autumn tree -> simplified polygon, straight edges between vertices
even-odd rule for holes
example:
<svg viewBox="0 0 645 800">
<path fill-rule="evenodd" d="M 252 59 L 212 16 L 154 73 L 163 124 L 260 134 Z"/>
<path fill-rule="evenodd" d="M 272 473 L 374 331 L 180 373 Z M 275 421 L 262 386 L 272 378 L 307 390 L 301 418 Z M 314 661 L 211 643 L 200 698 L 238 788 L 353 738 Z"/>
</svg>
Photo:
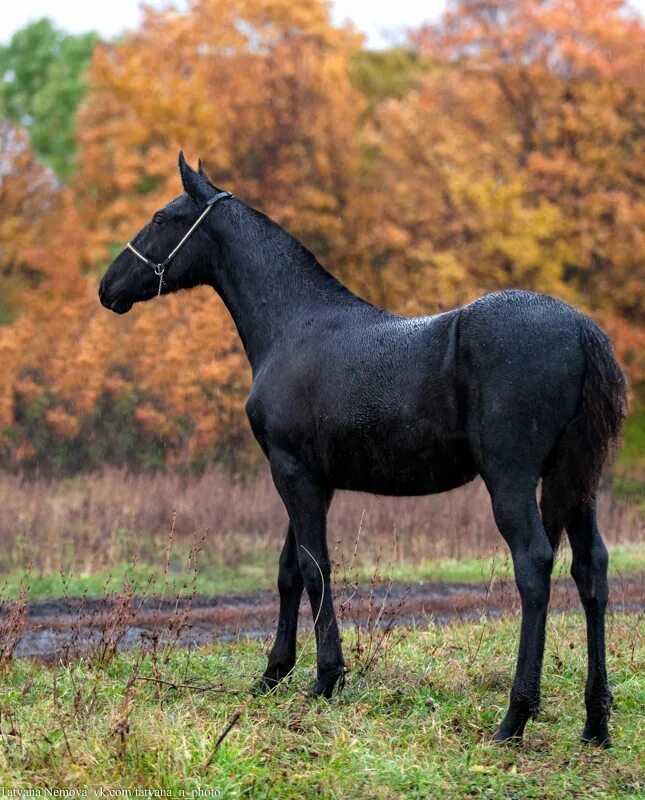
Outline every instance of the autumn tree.
<svg viewBox="0 0 645 800">
<path fill-rule="evenodd" d="M 325 4 L 311 0 L 296 5 L 284 0 L 195 0 L 187 14 L 148 11 L 142 29 L 119 44 L 98 47 L 90 74 L 90 92 L 79 118 L 79 176 L 76 189 L 96 248 L 89 258 L 104 259 L 112 245 L 119 243 L 159 204 L 178 191 L 173 167 L 180 146 L 190 153 L 203 155 L 214 178 L 284 222 L 324 253 L 333 247 L 355 153 L 352 139 L 362 99 L 347 79 L 347 58 L 357 38 L 330 25 Z"/>
<path fill-rule="evenodd" d="M 118 44 L 98 46 L 89 75 L 89 91 L 78 120 L 78 169 L 72 185 L 82 239 L 75 254 L 83 271 L 96 275 L 154 210 L 181 191 L 175 165 L 178 147 L 203 156 L 217 181 L 277 217 L 323 256 L 339 249 L 343 240 L 342 217 L 356 157 L 353 135 L 362 106 L 361 97 L 348 80 L 347 59 L 359 42 L 354 34 L 330 26 L 326 5 L 310 0 L 295 6 L 285 0 L 198 0 L 186 14 L 149 11 L 141 29 Z M 84 296 L 72 301 L 62 299 L 48 311 L 49 330 L 64 331 L 44 358 L 46 334 L 35 334 L 29 369 L 19 388 L 21 416 L 18 427 L 24 434 L 34 400 L 49 407 L 44 421 L 68 439 L 69 450 L 86 448 L 84 441 L 102 428 L 96 418 L 86 431 L 91 415 L 129 406 L 130 419 L 118 428 L 134 430 L 132 442 L 145 432 L 163 447 L 163 458 L 184 463 L 204 463 L 229 451 L 233 439 L 248 443 L 242 410 L 249 383 L 248 368 L 227 312 L 211 292 L 205 290 L 139 307 L 127 320 L 114 320 Z"/>
<path fill-rule="evenodd" d="M 410 49 L 377 54 L 362 52 L 357 35 L 330 25 L 327 5 L 316 0 L 193 0 L 185 12 L 147 10 L 141 28 L 117 42 L 97 46 L 88 75 L 88 92 L 77 118 L 77 168 L 68 188 L 62 187 L 33 155 L 21 130 L 6 126 L 0 173 L 0 280 L 15 321 L 0 329 L 0 453 L 6 465 L 76 471 L 106 464 L 204 466 L 216 460 L 242 470 L 258 457 L 242 412 L 251 377 L 235 329 L 221 301 L 207 288 L 162 298 L 118 318 L 99 307 L 96 296 L 97 276 L 153 211 L 182 191 L 174 164 L 180 146 L 193 158 L 202 155 L 216 183 L 269 213 L 308 245 L 324 263 L 366 299 L 406 314 L 432 313 L 464 303 L 484 292 L 511 286 L 553 293 L 596 315 L 612 334 L 637 395 L 645 378 L 643 299 L 643 87 L 639 64 L 644 28 L 618 0 L 462 0 L 452 3 L 442 22 L 412 35 Z"/>
<path fill-rule="evenodd" d="M 645 111 L 645 85 L 642 78 L 642 55 L 645 48 L 645 27 L 622 0 L 480 0 L 453 1 L 441 24 L 422 31 L 414 38 L 420 51 L 442 60 L 477 88 L 467 115 L 479 130 L 482 150 L 499 125 L 509 127 L 515 142 L 507 141 L 517 174 L 526 184 L 526 195 L 557 207 L 564 222 L 562 235 L 571 251 L 563 263 L 565 280 L 595 308 L 620 315 L 638 325 L 645 324 L 644 266 L 642 257 L 645 241 L 645 198 L 641 189 L 645 176 L 645 141 L 642 134 Z M 491 119 L 490 106 L 494 107 L 496 119 Z M 447 117 L 452 122 L 462 112 Z"/>
<path fill-rule="evenodd" d="M 500 115 L 494 88 L 482 99 L 480 86 L 453 69 L 438 67 L 402 100 L 388 101 L 379 108 L 372 123 L 371 139 L 374 146 L 370 158 L 382 165 L 377 184 L 371 186 L 370 223 L 365 225 L 358 219 L 363 252 L 369 254 L 372 270 L 368 282 L 381 288 L 380 302 L 393 302 L 408 312 L 432 312 L 462 303 L 483 292 L 514 286 L 558 294 L 570 300 L 575 296 L 565 282 L 566 264 L 571 256 L 562 211 L 555 202 L 530 192 L 527 174 L 519 168 L 514 154 L 518 138 L 511 124 Z M 365 182 L 369 186 L 372 172 Z"/>
<path fill-rule="evenodd" d="M 642 128 L 644 94 L 640 66 L 644 40 L 643 24 L 619 1 L 466 0 L 452 3 L 442 21 L 413 35 L 412 44 L 434 66 L 420 75 L 406 96 L 386 100 L 375 109 L 361 178 L 362 192 L 370 200 L 354 215 L 356 252 L 364 258 L 365 291 L 408 312 L 439 310 L 484 292 L 511 285 L 554 293 L 599 315 L 600 320 L 620 333 L 619 344 L 637 384 L 645 375 L 645 366 L 635 347 L 643 322 L 644 283 L 643 246 L 645 203 L 642 192 L 644 160 Z"/>
<path fill-rule="evenodd" d="M 41 282 L 52 265 L 48 262 L 46 252 L 53 209 L 61 200 L 61 191 L 49 169 L 36 159 L 24 131 L 7 122 L 0 122 L 0 324 L 10 321 L 25 302 L 27 293 Z"/>
</svg>

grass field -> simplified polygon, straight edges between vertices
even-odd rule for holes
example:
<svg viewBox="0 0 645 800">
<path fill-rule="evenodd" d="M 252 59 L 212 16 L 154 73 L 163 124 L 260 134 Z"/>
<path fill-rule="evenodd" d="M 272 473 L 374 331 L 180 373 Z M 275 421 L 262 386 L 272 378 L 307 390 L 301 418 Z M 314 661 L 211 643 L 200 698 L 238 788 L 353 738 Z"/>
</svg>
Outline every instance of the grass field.
<svg viewBox="0 0 645 800">
<path fill-rule="evenodd" d="M 26 614 L 24 588 L 29 599 L 114 593 L 117 599 L 145 593 L 172 597 L 274 588 L 286 517 L 266 474 L 241 483 L 213 471 L 202 476 L 138 475 L 111 472 L 52 482 L 0 475 L 0 790 L 156 790 L 172 797 L 389 799 L 434 798 L 640 798 L 645 793 L 643 719 L 645 704 L 645 619 L 643 613 L 611 612 L 608 621 L 609 674 L 616 701 L 611 722 L 614 747 L 607 752 L 578 743 L 584 720 L 583 695 L 586 665 L 584 618 L 576 612 L 553 614 L 549 622 L 543 686 L 543 710 L 519 746 L 492 745 L 489 738 L 503 715 L 513 674 L 519 628 L 517 616 L 459 622 L 408 629 L 359 626 L 352 618 L 342 632 L 349 673 L 346 690 L 328 702 L 304 697 L 314 677 L 315 645 L 310 634 L 301 637 L 301 656 L 291 680 L 269 697 L 252 699 L 245 690 L 263 669 L 270 640 L 244 640 L 182 650 L 151 635 L 127 653 L 100 646 L 72 659 L 49 664 L 10 657 Z M 433 580 L 482 582 L 490 586 L 493 578 L 513 578 L 512 565 L 494 524 L 485 487 L 478 481 L 446 495 L 398 500 L 339 493 L 330 513 L 329 538 L 337 585 L 390 579 L 407 583 Z M 628 434 L 612 495 L 602 492 L 599 517 L 610 549 L 610 574 L 615 577 L 645 574 L 642 425 Z M 555 578 L 568 575 L 570 554 L 565 540 L 554 569 Z M 119 640 L 130 622 L 119 611 L 110 643 Z M 176 614 L 179 628 L 190 623 Z"/>
<path fill-rule="evenodd" d="M 580 615 L 570 614 L 550 618 L 543 687 L 543 710 L 537 721 L 529 724 L 523 745 L 493 745 L 488 742 L 506 703 L 515 656 L 517 620 L 502 619 L 393 633 L 373 660 L 366 640 L 358 650 L 356 632 L 344 632 L 344 646 L 350 672 L 346 689 L 330 701 L 305 699 L 304 694 L 313 678 L 313 642 L 308 638 L 291 682 L 268 697 L 255 699 L 240 693 L 263 668 L 267 643 L 247 641 L 168 653 L 131 652 L 100 661 L 89 659 L 48 666 L 27 660 L 6 664 L 0 690 L 0 785 L 16 788 L 145 788 L 170 791 L 176 797 L 209 787 L 227 798 L 501 798 L 637 798 L 645 789 L 642 709 L 645 704 L 645 631 L 642 615 L 611 614 L 608 627 L 609 671 L 616 702 L 612 719 L 613 748 L 605 752 L 577 741 L 584 721 L 583 690 L 585 675 L 584 621 Z M 219 747 L 216 741 L 233 720 L 237 720 Z"/>
</svg>

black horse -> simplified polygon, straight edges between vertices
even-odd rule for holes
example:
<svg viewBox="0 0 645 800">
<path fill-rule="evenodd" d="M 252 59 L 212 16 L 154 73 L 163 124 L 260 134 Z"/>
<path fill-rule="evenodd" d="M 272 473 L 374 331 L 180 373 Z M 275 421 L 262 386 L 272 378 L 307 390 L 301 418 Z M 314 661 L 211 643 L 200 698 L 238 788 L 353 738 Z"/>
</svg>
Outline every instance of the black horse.
<svg viewBox="0 0 645 800">
<path fill-rule="evenodd" d="M 193 171 L 180 153 L 179 164 L 184 193 L 158 212 L 108 268 L 98 291 L 103 305 L 122 315 L 136 302 L 203 284 L 214 286 L 232 315 L 252 367 L 253 383 L 246 407 L 252 430 L 269 462 L 274 482 L 291 519 L 279 564 L 280 613 L 277 637 L 256 691 L 268 690 L 290 673 L 295 663 L 298 610 L 304 586 L 316 617 L 317 675 L 311 694 L 330 697 L 336 684 L 343 685 L 345 668 L 330 586 L 330 562 L 326 541 L 326 516 L 336 488 L 402 496 L 446 492 L 481 475 L 490 493 L 496 524 L 511 550 L 522 607 L 521 641 L 509 708 L 495 736 L 498 741 L 521 737 L 528 718 L 537 715 L 551 572 L 561 533 L 566 528 L 573 551 L 572 571 L 586 613 L 588 642 L 587 717 L 582 739 L 607 745 L 611 695 L 605 667 L 604 615 L 608 597 L 606 549 L 597 525 L 595 496 L 603 463 L 619 437 L 625 410 L 626 384 L 607 337 L 593 322 L 573 308 L 553 298 L 524 291 L 503 291 L 485 296 L 464 307 L 432 317 L 404 318 L 376 307 L 355 296 L 319 264 L 314 256 L 278 224 L 212 184 L 204 170 Z M 540 510 L 535 490 L 542 479 Z"/>
</svg>

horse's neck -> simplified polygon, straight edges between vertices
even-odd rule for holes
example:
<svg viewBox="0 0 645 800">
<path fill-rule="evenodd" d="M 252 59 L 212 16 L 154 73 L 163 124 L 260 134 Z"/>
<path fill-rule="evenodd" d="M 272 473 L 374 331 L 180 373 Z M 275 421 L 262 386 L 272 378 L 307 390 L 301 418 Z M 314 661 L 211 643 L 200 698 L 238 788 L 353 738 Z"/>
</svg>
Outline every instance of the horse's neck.
<svg viewBox="0 0 645 800">
<path fill-rule="evenodd" d="M 255 370 L 276 341 L 293 322 L 299 319 L 305 320 L 318 310 L 363 303 L 323 268 L 307 250 L 279 226 L 238 201 L 231 204 L 216 222 L 215 230 L 219 246 L 219 256 L 214 267 L 213 285 L 231 313 L 252 366 Z"/>
</svg>

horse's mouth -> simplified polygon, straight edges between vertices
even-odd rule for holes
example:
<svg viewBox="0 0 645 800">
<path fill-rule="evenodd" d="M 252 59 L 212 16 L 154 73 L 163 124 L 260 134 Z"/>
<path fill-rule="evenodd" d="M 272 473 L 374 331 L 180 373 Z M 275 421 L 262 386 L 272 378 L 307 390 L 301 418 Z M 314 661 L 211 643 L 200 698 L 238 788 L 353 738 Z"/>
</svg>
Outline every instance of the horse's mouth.
<svg viewBox="0 0 645 800">
<path fill-rule="evenodd" d="M 114 312 L 118 314 L 124 314 L 128 312 L 132 308 L 133 304 L 130 300 L 122 297 L 118 297 L 110 303 L 109 308 Z"/>
<path fill-rule="evenodd" d="M 118 295 L 112 300 L 108 299 L 102 291 L 100 295 L 101 304 L 106 308 L 118 314 L 125 314 L 132 308 L 133 302 L 122 295 Z"/>
<path fill-rule="evenodd" d="M 98 288 L 98 293 L 101 304 L 106 308 L 118 314 L 125 314 L 132 308 L 133 302 L 127 298 L 123 292 L 116 291 L 116 295 L 111 299 L 110 295 L 115 295 L 114 290 L 109 291 L 102 280 Z"/>
</svg>

